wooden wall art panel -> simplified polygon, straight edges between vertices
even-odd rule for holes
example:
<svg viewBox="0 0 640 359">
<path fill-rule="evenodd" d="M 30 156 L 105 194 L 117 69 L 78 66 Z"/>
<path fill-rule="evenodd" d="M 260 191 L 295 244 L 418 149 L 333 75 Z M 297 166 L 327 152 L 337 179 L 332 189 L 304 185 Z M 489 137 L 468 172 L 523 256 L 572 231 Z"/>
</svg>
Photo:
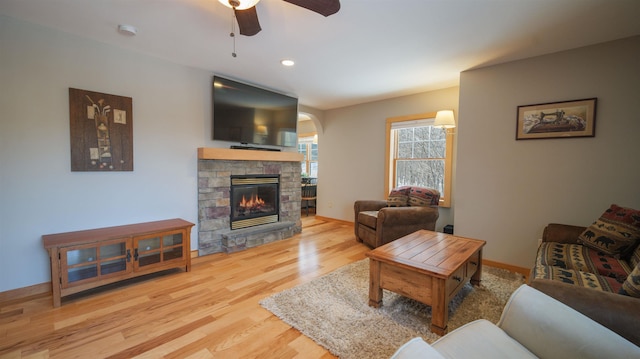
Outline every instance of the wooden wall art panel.
<svg viewBox="0 0 640 359">
<path fill-rule="evenodd" d="M 69 88 L 71 156 L 71 171 L 133 171 L 133 153 L 132 98 L 113 95 L 79 89 Z"/>
</svg>

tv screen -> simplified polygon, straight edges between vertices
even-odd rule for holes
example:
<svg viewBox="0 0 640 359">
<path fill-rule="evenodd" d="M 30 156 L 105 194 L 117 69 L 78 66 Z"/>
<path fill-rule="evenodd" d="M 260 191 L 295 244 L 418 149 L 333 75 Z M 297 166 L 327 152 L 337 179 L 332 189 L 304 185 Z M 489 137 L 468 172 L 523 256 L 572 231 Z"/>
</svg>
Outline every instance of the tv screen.
<svg viewBox="0 0 640 359">
<path fill-rule="evenodd" d="M 297 136 L 296 131 L 298 112 L 298 99 L 293 97 L 224 78 L 214 75 L 213 82 L 213 140 L 236 142 L 244 144 L 292 147 L 297 146 Z"/>
</svg>

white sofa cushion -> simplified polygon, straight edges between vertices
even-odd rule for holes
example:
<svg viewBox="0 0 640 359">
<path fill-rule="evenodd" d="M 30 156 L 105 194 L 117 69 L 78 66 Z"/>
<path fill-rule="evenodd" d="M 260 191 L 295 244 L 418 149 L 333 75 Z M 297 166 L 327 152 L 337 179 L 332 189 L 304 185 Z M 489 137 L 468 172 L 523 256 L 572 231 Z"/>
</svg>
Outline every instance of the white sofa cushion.
<svg viewBox="0 0 640 359">
<path fill-rule="evenodd" d="M 400 347 L 394 354 L 390 359 L 413 359 L 417 358 L 426 359 L 446 359 L 431 346 L 425 342 L 422 338 L 416 337 L 407 342 Z"/>
<path fill-rule="evenodd" d="M 538 358 L 515 340 L 510 337 L 501 329 L 492 323 L 484 319 L 480 319 L 469 323 L 463 326 L 458 328 L 435 342 L 431 345 L 445 358 L 477 358 L 498 359 L 503 358 L 507 359 L 516 358 Z"/>
<path fill-rule="evenodd" d="M 505 307 L 498 325 L 507 334 L 540 358 L 553 359 L 579 358 L 583 359 L 618 358 L 640 358 L 640 348 L 612 331 L 562 303 L 531 287 L 523 285 L 514 292 Z"/>
</svg>

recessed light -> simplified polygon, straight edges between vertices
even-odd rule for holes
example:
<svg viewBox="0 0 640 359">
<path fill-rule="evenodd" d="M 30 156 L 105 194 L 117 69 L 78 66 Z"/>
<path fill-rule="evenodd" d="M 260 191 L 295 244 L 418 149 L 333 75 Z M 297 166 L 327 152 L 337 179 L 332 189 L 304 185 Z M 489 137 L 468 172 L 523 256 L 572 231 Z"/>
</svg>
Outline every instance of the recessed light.
<svg viewBox="0 0 640 359">
<path fill-rule="evenodd" d="M 282 60 L 281 61 L 281 65 L 289 67 L 294 66 L 295 62 L 293 60 L 289 59 L 284 59 Z"/>
<path fill-rule="evenodd" d="M 118 32 L 124 35 L 131 36 L 132 36 L 136 35 L 137 31 L 137 28 L 131 25 L 126 25 L 122 24 L 118 26 Z"/>
</svg>

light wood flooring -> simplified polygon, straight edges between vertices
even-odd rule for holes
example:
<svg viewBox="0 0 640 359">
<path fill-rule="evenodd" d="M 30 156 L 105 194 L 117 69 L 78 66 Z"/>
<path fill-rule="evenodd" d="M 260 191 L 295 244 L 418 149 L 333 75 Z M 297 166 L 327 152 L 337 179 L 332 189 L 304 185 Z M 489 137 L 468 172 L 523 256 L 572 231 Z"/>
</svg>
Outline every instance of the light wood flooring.
<svg viewBox="0 0 640 359">
<path fill-rule="evenodd" d="M 192 272 L 180 271 L 117 285 L 63 301 L 61 308 L 52 308 L 51 295 L 3 304 L 0 308 L 0 358 L 276 358 L 334 358 L 330 353 L 261 307 L 258 302 L 263 298 L 330 272 L 344 265 L 364 258 L 369 248 L 355 240 L 352 224 L 330 221 L 303 216 L 303 232 L 295 237 L 232 254 L 216 254 L 193 259 Z"/>
</svg>

